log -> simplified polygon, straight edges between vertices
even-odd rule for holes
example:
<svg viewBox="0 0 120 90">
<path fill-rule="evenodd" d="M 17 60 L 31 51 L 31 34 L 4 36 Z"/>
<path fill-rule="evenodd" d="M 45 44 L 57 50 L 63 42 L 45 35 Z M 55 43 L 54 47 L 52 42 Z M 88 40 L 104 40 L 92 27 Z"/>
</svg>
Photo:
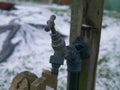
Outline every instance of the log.
<svg viewBox="0 0 120 90">
<path fill-rule="evenodd" d="M 44 72 L 43 70 L 42 77 L 39 78 L 34 81 L 31 85 L 31 89 L 29 90 L 57 90 L 57 76 L 51 74 L 51 72 L 47 70 L 45 70 Z"/>
</svg>

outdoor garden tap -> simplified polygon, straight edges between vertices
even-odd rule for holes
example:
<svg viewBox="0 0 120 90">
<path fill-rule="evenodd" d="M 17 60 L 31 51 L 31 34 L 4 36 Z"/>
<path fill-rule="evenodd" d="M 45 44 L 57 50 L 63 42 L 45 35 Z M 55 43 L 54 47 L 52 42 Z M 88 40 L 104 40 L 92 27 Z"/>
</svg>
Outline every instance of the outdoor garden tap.
<svg viewBox="0 0 120 90">
<path fill-rule="evenodd" d="M 45 28 L 45 32 L 46 30 L 47 32 L 51 30 L 51 31 L 52 47 L 54 51 L 54 53 L 50 58 L 50 62 L 52 65 L 52 69 L 51 73 L 54 75 L 58 75 L 60 65 L 63 65 L 64 61 L 65 58 L 67 61 L 67 70 L 70 72 L 80 72 L 81 68 L 80 69 L 81 65 L 81 60 L 89 55 L 88 52 L 88 50 L 82 38 L 78 37 L 75 42 L 74 41 L 71 45 L 67 46 L 66 45 L 64 40 L 60 35 L 55 29 L 55 25 L 54 21 L 56 18 L 55 14 L 54 16 L 53 14 L 47 22 L 47 24 Z"/>
<path fill-rule="evenodd" d="M 47 21 L 47 26 L 45 27 L 45 31 L 50 31 L 51 29 L 51 35 L 52 43 L 52 47 L 54 50 L 54 56 L 53 54 L 50 58 L 50 62 L 52 65 L 52 72 L 51 70 L 52 74 L 57 75 L 58 75 L 58 70 L 61 64 L 62 65 L 63 65 L 64 59 L 64 54 L 66 46 L 65 48 L 65 42 L 58 33 L 55 29 L 55 25 L 54 21 L 56 17 L 56 16 L 53 15 L 49 18 L 51 19 Z"/>
</svg>

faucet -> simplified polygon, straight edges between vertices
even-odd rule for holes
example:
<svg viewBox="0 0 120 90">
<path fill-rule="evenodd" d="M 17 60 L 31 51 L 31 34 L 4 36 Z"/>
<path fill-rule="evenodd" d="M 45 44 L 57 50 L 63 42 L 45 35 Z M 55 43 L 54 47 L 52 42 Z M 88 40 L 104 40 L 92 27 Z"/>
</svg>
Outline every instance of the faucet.
<svg viewBox="0 0 120 90">
<path fill-rule="evenodd" d="M 50 63 L 52 64 L 52 68 L 51 73 L 54 75 L 58 75 L 59 69 L 62 64 L 63 66 L 64 60 L 65 58 L 67 61 L 67 70 L 70 72 L 80 72 L 81 70 L 81 65 L 82 59 L 88 57 L 89 55 L 88 49 L 86 45 L 83 40 L 83 38 L 79 37 L 75 40 L 76 41 L 71 44 L 72 45 L 66 46 L 66 45 L 64 40 L 56 30 L 55 28 L 55 24 L 54 22 L 56 18 L 55 14 L 54 16 L 53 14 L 47 22 L 47 25 L 45 27 L 45 31 L 47 32 L 51 31 L 51 36 L 50 34 L 52 42 L 52 47 L 54 51 L 54 54 L 50 56 Z"/>
</svg>

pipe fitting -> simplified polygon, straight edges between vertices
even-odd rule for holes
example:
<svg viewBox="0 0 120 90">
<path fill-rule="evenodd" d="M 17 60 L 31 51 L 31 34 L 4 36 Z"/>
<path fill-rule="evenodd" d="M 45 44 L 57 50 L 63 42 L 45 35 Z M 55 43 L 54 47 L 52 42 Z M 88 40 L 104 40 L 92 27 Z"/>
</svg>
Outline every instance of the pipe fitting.
<svg viewBox="0 0 120 90">
<path fill-rule="evenodd" d="M 65 58 L 67 61 L 67 67 L 68 71 L 73 73 L 80 72 L 81 68 L 81 63 L 83 58 L 88 57 L 89 55 L 88 49 L 82 38 L 77 38 L 76 41 L 71 44 L 72 45 L 66 46 L 65 43 L 64 39 L 56 32 L 54 25 L 55 26 L 54 22 L 55 18 L 55 17 L 53 14 L 50 18 L 50 20 L 48 20 L 47 25 L 45 29 L 47 30 L 45 31 L 50 31 L 51 29 L 51 31 L 52 47 L 54 51 L 54 53 L 50 58 L 50 62 L 52 65 L 52 69 L 51 73 L 55 75 L 58 75 L 60 65 L 63 65 L 64 61 Z"/>
</svg>

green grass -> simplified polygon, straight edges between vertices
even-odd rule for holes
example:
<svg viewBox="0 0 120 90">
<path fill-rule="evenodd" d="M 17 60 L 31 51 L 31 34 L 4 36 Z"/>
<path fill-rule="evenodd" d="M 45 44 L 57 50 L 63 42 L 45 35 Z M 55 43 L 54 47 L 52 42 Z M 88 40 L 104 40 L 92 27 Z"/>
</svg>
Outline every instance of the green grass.
<svg viewBox="0 0 120 90">
<path fill-rule="evenodd" d="M 71 14 L 71 10 L 69 9 L 59 9 L 53 8 L 49 8 L 49 10 L 60 16 L 64 16 L 66 13 L 69 17 Z"/>
<path fill-rule="evenodd" d="M 107 11 L 109 12 L 104 12 L 104 16 L 106 16 L 114 18 L 120 19 L 120 13 L 118 12 L 114 12 L 110 11 L 112 12 Z"/>
<path fill-rule="evenodd" d="M 118 62 L 117 61 L 120 60 L 120 58 L 117 54 L 117 56 L 111 53 L 111 54 L 105 56 L 101 58 L 98 62 L 97 77 L 97 81 L 100 82 L 101 82 L 101 83 L 96 85 L 100 86 L 100 85 L 102 82 L 102 87 L 103 86 L 105 90 L 120 90 L 120 86 L 119 88 L 120 82 L 120 73 L 118 68 L 120 68 L 120 66 Z M 109 63 L 112 61 L 112 62 L 116 61 L 115 63 Z M 112 64 L 114 65 L 115 64 L 115 66 L 112 67 Z"/>
</svg>

